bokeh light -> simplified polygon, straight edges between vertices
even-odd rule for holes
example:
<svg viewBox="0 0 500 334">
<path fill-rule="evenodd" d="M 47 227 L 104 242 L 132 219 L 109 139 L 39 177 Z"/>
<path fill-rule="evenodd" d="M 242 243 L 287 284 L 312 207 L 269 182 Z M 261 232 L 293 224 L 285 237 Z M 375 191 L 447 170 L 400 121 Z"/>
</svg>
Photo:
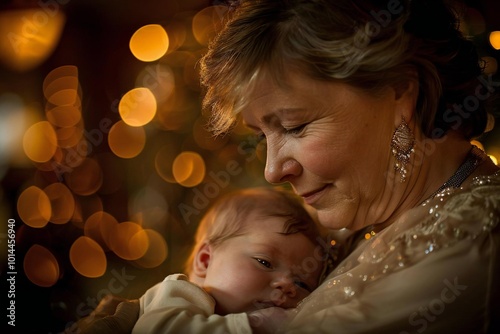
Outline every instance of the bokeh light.
<svg viewBox="0 0 500 334">
<path fill-rule="evenodd" d="M 209 42 L 221 28 L 222 22 L 221 18 L 226 15 L 228 7 L 226 6 L 211 6 L 201 10 L 194 15 L 192 22 L 192 28 L 193 34 L 197 41 L 202 45 L 206 46 Z"/>
<path fill-rule="evenodd" d="M 175 159 L 176 155 L 174 148 L 167 145 L 159 149 L 155 157 L 155 169 L 157 173 L 161 178 L 167 182 L 172 183 L 177 183 L 172 171 L 172 166 Z"/>
<path fill-rule="evenodd" d="M 489 36 L 489 40 L 492 47 L 497 50 L 500 50 L 500 31 L 492 31 Z"/>
<path fill-rule="evenodd" d="M 169 43 L 168 34 L 162 26 L 157 24 L 151 24 L 139 28 L 131 37 L 129 45 L 132 54 L 138 59 L 145 62 L 149 62 L 157 60 L 163 56 L 167 52 Z"/>
<path fill-rule="evenodd" d="M 42 163 L 50 160 L 55 153 L 57 148 L 57 137 L 54 129 L 50 123 L 46 121 L 42 121 L 32 125 L 25 133 L 23 139 L 23 146 L 26 156 L 33 161 Z"/>
<path fill-rule="evenodd" d="M 0 94 L 0 180 L 3 175 L 1 171 L 2 165 L 13 162 L 17 165 L 21 165 L 20 161 L 24 160 L 29 162 L 23 150 L 23 138 L 30 114 L 30 112 L 26 107 L 22 99 L 19 95 L 7 92 Z"/>
<path fill-rule="evenodd" d="M 83 276 L 93 278 L 102 276 L 105 273 L 107 265 L 107 260 L 104 251 L 97 242 L 86 236 L 82 236 L 75 240 L 70 249 L 69 255 L 70 261 L 76 271 Z"/>
<path fill-rule="evenodd" d="M 84 138 L 80 138 L 77 144 L 65 147 L 63 160 L 64 167 L 62 168 L 64 172 L 71 172 L 75 168 L 81 165 L 85 160 L 88 154 L 91 149 L 88 142 Z M 75 132 L 76 137 L 78 135 L 79 131 Z M 76 138 L 71 138 L 72 141 Z"/>
<path fill-rule="evenodd" d="M 149 248 L 150 244 L 149 236 L 146 230 L 142 229 L 132 235 L 131 235 L 128 241 L 128 247 L 129 251 L 128 253 L 130 256 L 129 260 L 136 260 L 142 258 L 146 253 Z"/>
<path fill-rule="evenodd" d="M 70 148 L 75 146 L 79 144 L 83 137 L 84 133 L 84 129 L 79 126 L 73 126 L 69 127 L 61 127 L 56 130 L 56 134 L 58 142 L 58 146 L 62 148 Z"/>
<path fill-rule="evenodd" d="M 173 175 L 176 181 L 180 184 L 186 187 L 194 187 L 202 182 L 205 176 L 205 163 L 203 159 L 199 153 L 190 151 L 186 151 L 179 154 L 175 159 L 173 163 L 172 170 Z"/>
<path fill-rule="evenodd" d="M 483 57 L 482 56 L 482 60 L 484 61 L 484 74 L 490 75 L 488 74 L 491 74 L 492 75 L 496 73 L 498 69 L 498 64 L 497 60 L 493 57 L 487 56 Z"/>
<path fill-rule="evenodd" d="M 156 113 L 157 105 L 155 97 L 151 91 L 147 88 L 135 88 L 126 93 L 121 99 L 119 105 L 119 112 L 123 121 L 128 125 L 136 127 L 145 125 L 153 119 Z"/>
<path fill-rule="evenodd" d="M 78 166 L 74 168 L 71 172 L 65 174 L 66 178 L 65 179 L 69 188 L 76 194 L 85 196 L 90 195 L 96 193 L 102 184 L 103 180 L 102 171 L 99 165 L 95 159 L 89 158 L 85 158 L 83 162 Z"/>
<path fill-rule="evenodd" d="M 5 10 L 0 11 L 0 60 L 7 66 L 16 71 L 27 71 L 33 69 L 48 58 L 52 53 L 56 47 L 62 32 L 66 18 L 63 12 L 59 10 L 53 12 L 49 15 L 39 8 L 29 9 Z M 43 19 L 44 24 L 40 24 L 40 19 Z"/>
<path fill-rule="evenodd" d="M 479 35 L 486 30 L 486 23 L 483 16 L 476 8 L 468 7 L 465 12 L 465 16 L 462 23 L 465 23 L 466 28 L 468 36 L 474 36 Z M 462 30 L 463 28 L 461 25 L 460 27 Z"/>
<path fill-rule="evenodd" d="M 49 198 L 42 189 L 35 186 L 30 186 L 22 192 L 18 198 L 17 207 L 18 214 L 25 224 L 35 228 L 41 228 L 48 224 L 52 214 L 51 202 Z"/>
<path fill-rule="evenodd" d="M 166 24 L 165 28 L 168 33 L 169 39 L 169 44 L 167 56 L 170 53 L 177 50 L 183 46 L 186 39 L 187 32 L 187 28 L 185 24 L 181 20 L 172 19 Z"/>
<path fill-rule="evenodd" d="M 134 262 L 138 265 L 144 268 L 153 268 L 158 266 L 163 263 L 166 259 L 168 255 L 168 247 L 166 242 L 163 236 L 159 233 L 154 230 L 150 229 L 144 229 L 143 232 L 147 237 L 149 242 L 149 246 L 145 254 L 140 258 Z M 140 238 L 144 236 L 140 235 L 137 237 Z"/>
<path fill-rule="evenodd" d="M 77 77 L 69 76 L 58 78 L 48 84 L 44 92 L 48 103 L 57 106 L 68 106 L 81 105 L 79 90 L 79 82 Z"/>
<path fill-rule="evenodd" d="M 175 50 L 179 50 L 181 49 L 186 50 L 191 52 L 191 51 L 195 50 L 201 46 L 196 39 L 193 34 L 192 24 L 193 18 L 196 13 L 195 11 L 183 11 L 177 13 L 173 19 L 177 24 L 177 28 L 182 30 L 183 39 L 182 44 Z"/>
<path fill-rule="evenodd" d="M 366 240 L 367 240 L 373 237 L 373 235 L 374 237 L 376 233 L 373 231 L 370 232 L 365 234 L 364 236 Z"/>
<path fill-rule="evenodd" d="M 75 209 L 71 222 L 78 227 L 83 229 L 86 221 L 90 216 L 97 212 L 103 211 L 103 206 L 102 199 L 98 195 L 94 194 L 93 195 L 85 196 L 74 195 L 75 199 Z"/>
<path fill-rule="evenodd" d="M 24 273 L 31 282 L 42 287 L 51 287 L 58 281 L 60 274 L 59 264 L 55 256 L 46 248 L 40 245 L 36 244 L 31 246 L 25 255 L 23 262 Z"/>
<path fill-rule="evenodd" d="M 56 106 L 52 108 L 48 108 L 46 111 L 47 120 L 54 126 L 66 128 L 67 127 L 73 127 L 79 123 L 81 119 L 81 110 L 79 106 L 71 105 L 63 105 L 61 106 Z"/>
<path fill-rule="evenodd" d="M 109 250 L 111 241 L 110 242 L 111 235 L 115 230 L 118 224 L 118 222 L 115 217 L 108 213 L 103 211 L 98 211 L 89 216 L 85 223 L 84 228 L 84 234 L 99 243 L 100 246 L 105 250 Z"/>
<path fill-rule="evenodd" d="M 180 89 L 177 85 L 174 89 L 173 94 L 168 98 L 166 102 L 159 106 L 157 114 L 157 120 L 164 130 L 170 130 L 181 131 L 184 127 L 188 127 L 192 117 L 192 111 L 195 106 L 193 100 L 188 95 L 185 89 Z"/>
<path fill-rule="evenodd" d="M 141 127 L 133 127 L 129 126 L 122 121 L 119 121 L 113 125 L 108 134 L 108 143 L 111 150 L 116 156 L 123 158 L 132 158 L 137 156 L 144 148 L 146 140 L 146 135 L 144 129 Z"/>
<path fill-rule="evenodd" d="M 65 224 L 70 220 L 74 213 L 75 207 L 75 203 L 73 195 L 66 185 L 62 183 L 57 182 L 50 185 L 44 188 L 44 192 L 47 196 L 50 202 L 52 210 L 50 221 L 55 224 Z"/>
<path fill-rule="evenodd" d="M 165 64 L 148 64 L 138 75 L 136 81 L 136 87 L 144 87 L 150 90 L 153 94 L 155 98 L 157 103 L 160 104 L 167 100 L 171 95 L 173 91 L 175 84 L 175 77 L 174 73 L 172 69 L 169 65 Z"/>
<path fill-rule="evenodd" d="M 132 222 L 122 222 L 115 226 L 113 233 L 110 236 L 110 248 L 115 254 L 124 259 L 129 260 L 137 260 L 145 254 L 149 246 L 149 242 L 147 234 L 144 233 L 142 228 L 139 224 Z"/>
<path fill-rule="evenodd" d="M 46 75 L 43 84 L 43 92 L 47 101 L 46 110 L 47 117 L 53 108 L 57 108 L 59 106 L 66 106 L 78 108 L 81 106 L 80 86 L 78 78 L 78 68 L 73 65 L 64 65 L 54 69 Z"/>
<path fill-rule="evenodd" d="M 134 221 L 138 222 L 144 227 L 155 228 L 160 229 L 165 223 L 168 210 L 168 204 L 165 198 L 161 193 L 151 186 L 143 187 L 133 195 L 129 203 L 129 217 Z"/>
<path fill-rule="evenodd" d="M 72 77 L 77 78 L 78 76 L 78 67 L 73 65 L 64 65 L 55 68 L 48 73 L 45 77 L 42 85 L 45 96 L 48 99 L 51 95 L 47 93 L 53 91 L 48 88 L 55 81 L 60 78 L 68 77 Z M 72 87 L 76 89 L 76 86 Z"/>
</svg>

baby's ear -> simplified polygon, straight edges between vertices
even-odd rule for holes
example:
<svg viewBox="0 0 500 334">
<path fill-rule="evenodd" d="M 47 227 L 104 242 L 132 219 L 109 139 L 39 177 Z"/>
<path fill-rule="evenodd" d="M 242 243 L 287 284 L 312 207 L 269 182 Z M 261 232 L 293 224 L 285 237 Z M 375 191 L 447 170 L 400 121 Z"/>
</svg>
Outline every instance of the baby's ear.
<svg viewBox="0 0 500 334">
<path fill-rule="evenodd" d="M 202 278 L 206 278 L 206 273 L 208 268 L 211 256 L 212 247 L 207 243 L 205 242 L 198 250 L 195 256 L 193 263 L 193 273 L 197 276 Z"/>
</svg>

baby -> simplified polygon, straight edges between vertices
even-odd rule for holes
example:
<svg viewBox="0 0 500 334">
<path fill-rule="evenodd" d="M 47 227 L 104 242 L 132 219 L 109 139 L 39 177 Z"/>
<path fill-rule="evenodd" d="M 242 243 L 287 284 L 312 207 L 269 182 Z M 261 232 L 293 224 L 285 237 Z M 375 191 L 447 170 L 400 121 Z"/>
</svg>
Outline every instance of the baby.
<svg viewBox="0 0 500 334">
<path fill-rule="evenodd" d="M 286 191 L 272 188 L 255 188 L 233 192 L 220 199 L 204 216 L 198 228 L 194 247 L 186 265 L 187 276 L 182 274 L 171 275 L 147 291 L 140 299 L 140 314 L 132 333 L 173 332 L 210 332 L 211 324 L 219 329 L 224 322 L 228 333 L 239 333 L 241 328 L 248 328 L 248 317 L 246 313 L 269 307 L 293 308 L 317 286 L 324 267 L 325 254 L 318 242 L 320 234 L 314 221 L 303 206 L 300 198 Z"/>
</svg>

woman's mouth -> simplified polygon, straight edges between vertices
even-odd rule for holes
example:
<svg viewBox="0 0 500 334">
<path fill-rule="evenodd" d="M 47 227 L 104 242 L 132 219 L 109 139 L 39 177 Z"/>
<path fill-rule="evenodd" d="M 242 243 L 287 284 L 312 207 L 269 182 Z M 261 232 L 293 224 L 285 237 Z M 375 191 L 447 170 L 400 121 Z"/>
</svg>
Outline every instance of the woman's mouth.
<svg viewBox="0 0 500 334">
<path fill-rule="evenodd" d="M 318 201 L 321 196 L 323 195 L 325 190 L 328 186 L 329 185 L 325 185 L 322 187 L 299 195 L 304 199 L 304 200 L 306 204 L 311 205 L 312 205 L 317 201 Z"/>
</svg>

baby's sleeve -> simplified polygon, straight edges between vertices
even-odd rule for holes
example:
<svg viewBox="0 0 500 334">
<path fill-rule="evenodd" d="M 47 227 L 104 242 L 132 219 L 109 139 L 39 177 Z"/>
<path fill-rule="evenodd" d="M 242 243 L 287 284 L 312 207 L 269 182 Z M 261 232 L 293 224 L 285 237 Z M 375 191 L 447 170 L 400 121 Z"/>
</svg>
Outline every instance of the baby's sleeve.
<svg viewBox="0 0 500 334">
<path fill-rule="evenodd" d="M 175 274 L 167 277 L 160 283 L 148 290 L 140 299 L 140 316 L 132 332 L 133 334 L 154 333 L 229 333 L 248 334 L 252 333 L 246 313 L 233 314 L 222 316 L 214 314 L 215 300 L 206 292 L 198 286 L 188 281 L 187 277 L 182 274 Z"/>
</svg>

